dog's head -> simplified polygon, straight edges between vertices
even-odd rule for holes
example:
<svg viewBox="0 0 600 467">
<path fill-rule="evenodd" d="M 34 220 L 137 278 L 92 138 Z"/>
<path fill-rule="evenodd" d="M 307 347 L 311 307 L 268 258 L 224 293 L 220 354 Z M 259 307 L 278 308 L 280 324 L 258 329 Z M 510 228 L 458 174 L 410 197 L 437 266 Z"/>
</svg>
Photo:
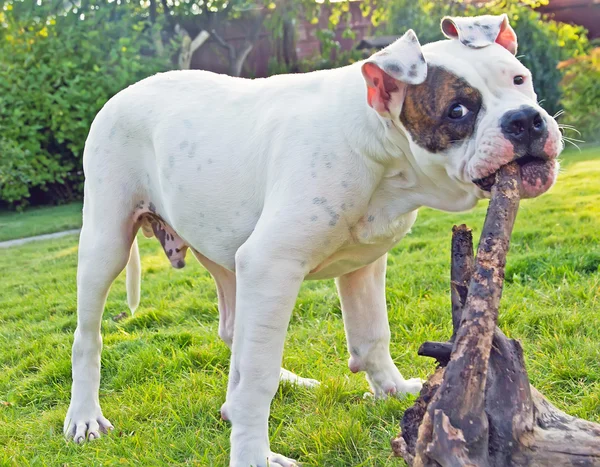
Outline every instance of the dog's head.
<svg viewBox="0 0 600 467">
<path fill-rule="evenodd" d="M 557 123 L 538 103 L 533 87 L 531 72 L 516 59 L 517 39 L 505 15 L 442 19 L 442 30 L 449 39 L 425 45 L 421 48 L 414 32 L 410 31 L 395 43 L 375 54 L 363 63 L 362 72 L 367 84 L 368 104 L 386 121 L 387 131 L 399 131 L 408 138 L 413 159 L 425 172 L 443 167 L 452 181 L 479 198 L 487 196 L 494 179 L 493 175 L 502 166 L 516 159 L 521 167 L 524 197 L 535 197 L 547 191 L 555 181 L 558 169 L 557 157 L 563 148 L 561 136 Z"/>
</svg>

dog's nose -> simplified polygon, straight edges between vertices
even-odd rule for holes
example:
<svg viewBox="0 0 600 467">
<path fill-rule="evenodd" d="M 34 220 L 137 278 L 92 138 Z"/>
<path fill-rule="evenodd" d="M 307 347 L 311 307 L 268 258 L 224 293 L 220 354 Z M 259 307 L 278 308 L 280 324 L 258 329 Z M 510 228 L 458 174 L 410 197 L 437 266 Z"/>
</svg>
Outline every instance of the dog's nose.
<svg viewBox="0 0 600 467">
<path fill-rule="evenodd" d="M 501 124 L 502 131 L 506 138 L 515 143 L 528 146 L 545 135 L 547 129 L 545 120 L 535 108 L 526 106 L 508 112 L 502 117 Z"/>
</svg>

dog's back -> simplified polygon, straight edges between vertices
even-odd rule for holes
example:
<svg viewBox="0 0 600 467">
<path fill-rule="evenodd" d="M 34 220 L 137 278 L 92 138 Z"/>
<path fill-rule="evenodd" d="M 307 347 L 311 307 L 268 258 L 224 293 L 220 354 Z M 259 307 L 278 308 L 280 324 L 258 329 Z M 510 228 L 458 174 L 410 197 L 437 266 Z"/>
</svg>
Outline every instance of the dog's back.
<svg viewBox="0 0 600 467">
<path fill-rule="evenodd" d="M 230 77 L 202 71 L 174 71 L 153 76 L 131 86 L 114 96 L 98 114 L 92 125 L 84 153 L 84 169 L 86 177 L 84 219 L 90 218 L 91 204 L 106 212 L 105 219 L 126 219 L 127 229 L 134 232 L 140 214 L 149 213 L 149 203 L 165 224 L 165 238 L 173 238 L 175 231 L 183 240 L 165 248 L 165 252 L 182 248 L 180 244 L 194 242 L 194 247 L 217 263 L 232 269 L 235 253 L 252 232 L 261 213 L 266 193 L 276 180 L 281 159 L 288 166 L 296 164 L 300 170 L 313 153 L 314 140 L 319 138 L 323 150 L 335 155 L 342 143 L 342 131 L 330 114 L 336 113 L 321 96 L 339 92 L 339 85 L 352 86 L 352 81 L 339 79 L 346 69 L 296 75 L 282 75 L 264 79 L 250 80 Z M 180 265 L 181 256 L 173 254 L 169 256 L 174 266 Z M 141 202 L 145 203 L 144 210 L 131 217 Z M 299 160 L 290 159 L 290 144 Z M 223 205 L 235 207 L 223 210 Z"/>
</svg>

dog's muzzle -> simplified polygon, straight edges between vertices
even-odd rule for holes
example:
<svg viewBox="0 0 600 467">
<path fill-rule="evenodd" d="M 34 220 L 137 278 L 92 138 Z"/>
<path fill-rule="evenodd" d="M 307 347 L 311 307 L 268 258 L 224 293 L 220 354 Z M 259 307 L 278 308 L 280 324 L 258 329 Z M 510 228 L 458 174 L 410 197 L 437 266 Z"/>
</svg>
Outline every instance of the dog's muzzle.
<svg viewBox="0 0 600 467">
<path fill-rule="evenodd" d="M 546 153 L 545 148 L 549 135 L 547 123 L 541 113 L 532 106 L 524 106 L 507 112 L 499 119 L 502 134 L 506 140 L 512 144 L 514 155 L 513 160 L 517 162 L 521 169 L 521 178 L 523 182 L 523 198 L 532 198 L 538 196 L 546 191 L 551 187 L 555 180 L 557 163 L 554 155 Z M 473 181 L 479 188 L 485 191 L 490 191 L 495 179 L 495 172 Z"/>
</svg>

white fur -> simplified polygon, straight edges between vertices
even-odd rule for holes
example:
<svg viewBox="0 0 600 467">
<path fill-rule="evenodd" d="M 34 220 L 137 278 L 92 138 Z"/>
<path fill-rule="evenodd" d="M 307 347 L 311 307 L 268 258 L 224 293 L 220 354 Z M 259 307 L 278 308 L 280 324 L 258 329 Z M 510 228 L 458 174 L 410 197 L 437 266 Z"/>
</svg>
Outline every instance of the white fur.
<svg viewBox="0 0 600 467">
<path fill-rule="evenodd" d="M 419 391 L 420 381 L 403 379 L 389 354 L 390 332 L 386 317 L 385 288 L 386 252 L 410 230 L 420 206 L 457 211 L 471 208 L 485 194 L 470 182 L 486 159 L 477 142 L 507 109 L 525 101 L 535 105 L 532 89 L 524 92 L 512 89 L 500 71 L 526 73 L 517 60 L 497 45 L 472 51 L 457 41 L 445 41 L 422 47 L 427 62 L 446 66 L 482 91 L 486 112 L 473 138 L 442 154 L 431 154 L 414 144 L 395 114 L 380 115 L 367 105 L 365 84 L 360 63 L 334 70 L 250 80 L 222 76 L 202 71 L 176 71 L 153 76 L 122 91 L 105 105 L 92 125 L 83 156 L 86 177 L 83 227 L 80 240 L 78 278 L 78 323 L 73 346 L 73 395 L 65 423 L 65 433 L 79 442 L 97 436 L 111 424 L 103 417 L 98 398 L 101 342 L 100 323 L 109 286 L 131 257 L 128 282 L 132 310 L 138 305 L 139 267 L 133 220 L 134 206 L 141 200 L 152 202 L 160 216 L 175 230 L 214 277 L 218 287 L 220 319 L 219 334 L 232 349 L 229 383 L 222 416 L 232 422 L 231 466 L 294 466 L 293 461 L 271 452 L 268 439 L 269 406 L 280 378 L 308 385 L 317 384 L 280 369 L 286 329 L 301 283 L 306 279 L 337 278 L 353 371 L 365 371 L 375 396 Z M 393 61 L 407 69 L 420 57 L 418 41 L 392 47 L 384 62 Z"/>
<path fill-rule="evenodd" d="M 141 283 L 141 263 L 137 241 L 137 238 L 134 238 L 130 253 L 130 257 L 126 267 L 126 285 L 128 306 L 133 314 L 139 305 L 140 301 Z"/>
</svg>

